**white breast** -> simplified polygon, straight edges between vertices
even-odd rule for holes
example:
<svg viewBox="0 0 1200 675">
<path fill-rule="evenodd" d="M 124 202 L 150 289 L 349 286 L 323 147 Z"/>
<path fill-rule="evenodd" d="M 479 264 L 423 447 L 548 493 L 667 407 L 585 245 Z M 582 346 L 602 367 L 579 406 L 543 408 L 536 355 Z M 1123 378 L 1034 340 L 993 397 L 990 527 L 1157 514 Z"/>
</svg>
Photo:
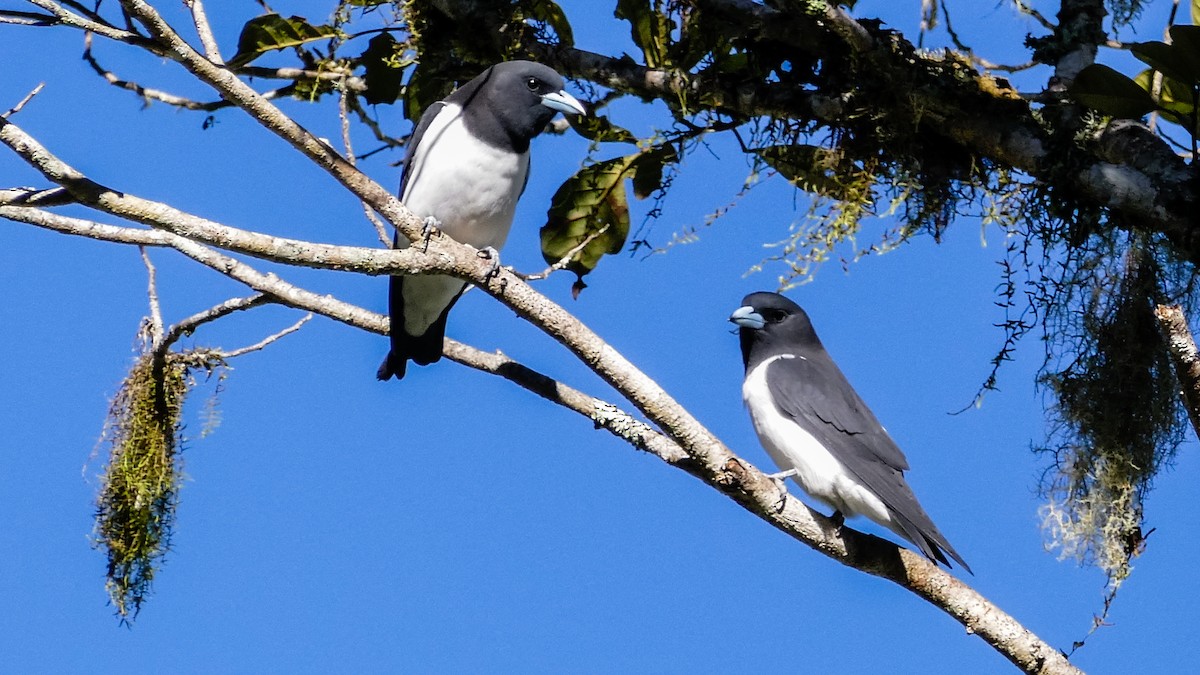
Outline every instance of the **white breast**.
<svg viewBox="0 0 1200 675">
<path fill-rule="evenodd" d="M 423 217 L 432 216 L 440 221 L 442 230 L 458 241 L 478 248 L 493 247 L 499 249 L 505 242 L 512 224 L 516 205 L 523 189 L 529 168 L 529 154 L 506 151 L 482 142 L 470 134 L 465 126 L 460 105 L 449 104 L 439 112 L 424 133 L 411 159 L 402 200 L 410 210 Z"/>
<path fill-rule="evenodd" d="M 401 199 L 407 207 L 419 216 L 436 218 L 444 232 L 456 240 L 479 249 L 492 247 L 498 250 L 504 245 L 512 225 L 517 202 L 523 190 L 529 168 L 529 154 L 506 151 L 481 142 L 469 133 L 463 121 L 461 105 L 449 104 L 439 112 L 424 133 L 412 157 Z M 464 286 L 464 282 L 449 276 L 427 275 L 405 279 L 403 289 L 405 306 L 404 329 L 411 335 L 422 335 Z M 401 241 L 399 248 L 405 248 L 409 242 Z"/>
<path fill-rule="evenodd" d="M 795 470 L 794 480 L 811 496 L 848 517 L 861 514 L 887 527 L 892 527 L 891 517 L 882 501 L 855 478 L 815 437 L 779 411 L 771 397 L 766 378 L 769 366 L 782 359 L 803 358 L 788 354 L 767 359 L 748 373 L 743 386 L 743 397 L 761 444 L 781 471 Z"/>
</svg>

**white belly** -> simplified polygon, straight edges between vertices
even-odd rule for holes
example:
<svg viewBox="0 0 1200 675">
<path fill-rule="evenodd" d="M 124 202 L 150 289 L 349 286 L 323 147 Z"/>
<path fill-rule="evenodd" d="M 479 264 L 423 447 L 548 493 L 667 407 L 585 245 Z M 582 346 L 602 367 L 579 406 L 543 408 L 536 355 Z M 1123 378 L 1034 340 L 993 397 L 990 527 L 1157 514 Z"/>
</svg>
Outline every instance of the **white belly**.
<svg viewBox="0 0 1200 675">
<path fill-rule="evenodd" d="M 779 359 L 802 358 L 791 355 L 780 355 L 767 360 L 757 366 L 747 375 L 743 387 L 743 397 L 758 437 L 765 450 L 781 471 L 796 470 L 793 478 L 807 494 L 847 516 L 863 515 L 890 529 L 894 524 L 884 503 L 872 492 L 864 486 L 812 435 L 779 411 L 771 399 L 766 380 L 767 369 Z"/>
<path fill-rule="evenodd" d="M 499 250 L 505 243 L 512 225 L 517 202 L 523 190 L 529 167 L 529 152 L 519 154 L 502 150 L 481 142 L 470 135 L 463 122 L 459 105 L 447 105 L 427 128 L 411 161 L 401 201 L 419 217 L 433 217 L 439 221 L 441 230 L 456 240 L 479 249 L 490 247 Z M 405 307 L 404 328 L 411 335 L 422 335 L 466 284 L 460 280 L 443 274 L 406 278 L 403 288 Z M 397 248 L 406 248 L 410 242 L 401 241 Z"/>
<path fill-rule="evenodd" d="M 488 145 L 471 136 L 463 122 L 459 105 L 448 105 L 439 113 L 422 137 L 409 167 L 402 202 L 420 217 L 434 217 L 440 222 L 442 230 L 458 241 L 479 248 L 492 247 L 499 249 L 505 242 L 512 224 L 517 202 L 523 190 L 529 167 L 528 152 L 518 154 Z"/>
</svg>

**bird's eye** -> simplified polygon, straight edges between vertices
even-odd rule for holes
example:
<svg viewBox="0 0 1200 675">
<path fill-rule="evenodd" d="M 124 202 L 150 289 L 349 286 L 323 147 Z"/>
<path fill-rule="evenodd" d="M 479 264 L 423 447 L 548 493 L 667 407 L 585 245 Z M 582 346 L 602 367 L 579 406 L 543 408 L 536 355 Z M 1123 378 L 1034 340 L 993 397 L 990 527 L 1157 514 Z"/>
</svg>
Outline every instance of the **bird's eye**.
<svg viewBox="0 0 1200 675">
<path fill-rule="evenodd" d="M 527 88 L 531 91 L 536 91 L 539 87 L 539 82 L 537 78 L 531 77 L 526 80 L 526 84 Z"/>
<path fill-rule="evenodd" d="M 765 320 L 771 323 L 778 323 L 786 318 L 786 313 L 780 310 L 767 310 L 762 313 Z"/>
</svg>

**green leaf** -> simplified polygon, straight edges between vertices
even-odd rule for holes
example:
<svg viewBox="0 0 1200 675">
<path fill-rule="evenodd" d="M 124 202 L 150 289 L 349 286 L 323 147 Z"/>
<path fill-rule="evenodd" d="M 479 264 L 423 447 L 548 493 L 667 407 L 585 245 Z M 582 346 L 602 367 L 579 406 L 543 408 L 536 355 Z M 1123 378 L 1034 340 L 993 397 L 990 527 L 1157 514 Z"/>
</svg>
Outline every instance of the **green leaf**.
<svg viewBox="0 0 1200 675">
<path fill-rule="evenodd" d="M 652 0 L 618 0 L 614 16 L 626 20 L 630 23 L 632 40 L 643 51 L 645 63 L 649 68 L 665 67 L 670 34 L 675 24 L 662 12 L 658 11 L 657 4 Z"/>
<path fill-rule="evenodd" d="M 1158 41 L 1131 44 L 1131 51 L 1135 57 L 1155 70 L 1168 77 L 1183 81 L 1193 79 L 1194 75 L 1181 58 L 1181 51 L 1174 46 Z"/>
<path fill-rule="evenodd" d="M 570 47 L 574 45 L 573 31 L 571 25 L 561 7 L 552 0 L 531 0 L 527 6 L 528 18 L 543 22 L 552 28 L 563 46 Z"/>
<path fill-rule="evenodd" d="M 1190 82 L 1194 84 L 1200 83 L 1200 26 L 1194 25 L 1173 25 L 1168 31 L 1172 41 L 1171 49 L 1176 50 L 1180 64 L 1190 73 Z"/>
<path fill-rule="evenodd" d="M 668 53 L 669 60 L 675 68 L 685 71 L 692 70 L 703 59 L 710 54 L 728 53 L 732 49 L 727 28 L 720 20 L 702 11 L 691 11 L 683 15 L 683 22 L 678 33 L 678 39 L 670 45 Z M 732 32 L 735 36 L 741 28 L 735 27 Z"/>
<path fill-rule="evenodd" d="M 446 81 L 442 79 L 436 68 L 424 63 L 420 63 L 413 69 L 403 92 L 404 102 L 404 116 L 415 124 L 427 107 L 440 100 L 450 93 L 451 87 Z"/>
<path fill-rule="evenodd" d="M 664 146 L 645 152 L 635 161 L 635 170 L 632 181 L 635 198 L 644 199 L 648 197 L 661 187 L 663 170 L 666 165 L 677 162 L 679 158 L 678 153 L 673 145 L 664 145 Z"/>
<path fill-rule="evenodd" d="M 596 142 L 618 142 L 637 143 L 636 136 L 624 128 L 613 124 L 608 117 L 575 115 L 563 116 L 575 131 L 586 139 Z"/>
<path fill-rule="evenodd" d="M 819 146 L 807 145 L 775 145 L 753 150 L 764 162 L 794 185 L 806 191 L 841 199 L 845 191 L 842 185 L 837 181 L 838 155 L 833 151 Z"/>
<path fill-rule="evenodd" d="M 228 65 L 234 68 L 246 65 L 267 52 L 331 38 L 339 34 L 337 29 L 329 25 L 313 26 L 302 17 L 296 16 L 285 18 L 278 14 L 267 14 L 251 20 L 245 24 L 239 37 L 237 53 L 228 61 Z"/>
<path fill-rule="evenodd" d="M 360 58 L 360 62 L 365 69 L 364 78 L 367 88 L 363 96 L 369 104 L 391 104 L 396 101 L 402 91 L 402 71 L 396 57 L 399 52 L 399 44 L 389 32 L 383 32 L 371 39 Z"/>
<path fill-rule="evenodd" d="M 540 230 L 543 257 L 550 265 L 558 262 L 590 237 L 595 237 L 573 256 L 566 267 L 581 277 L 593 270 L 604 255 L 617 253 L 622 250 L 629 231 L 629 215 L 625 181 L 644 153 L 634 154 L 603 161 L 583 168 L 560 186 L 553 198 L 547 217 L 547 223 Z"/>
<path fill-rule="evenodd" d="M 1191 21 L 1193 25 L 1200 25 L 1200 0 L 1192 0 L 1191 9 Z"/>
<path fill-rule="evenodd" d="M 1194 103 L 1192 87 L 1169 77 L 1163 76 L 1158 94 L 1158 109 L 1165 119 L 1187 128 L 1196 111 Z M 1146 70 L 1139 74 L 1135 81 L 1148 90 L 1152 87 L 1153 70 Z M 1199 125 L 1196 133 L 1200 133 Z"/>
<path fill-rule="evenodd" d="M 1128 77 L 1109 67 L 1099 64 L 1093 64 L 1083 69 L 1076 77 L 1069 89 L 1071 96 L 1080 103 L 1113 117 L 1134 119 L 1142 117 L 1155 109 L 1155 103 L 1148 92 Z"/>
</svg>

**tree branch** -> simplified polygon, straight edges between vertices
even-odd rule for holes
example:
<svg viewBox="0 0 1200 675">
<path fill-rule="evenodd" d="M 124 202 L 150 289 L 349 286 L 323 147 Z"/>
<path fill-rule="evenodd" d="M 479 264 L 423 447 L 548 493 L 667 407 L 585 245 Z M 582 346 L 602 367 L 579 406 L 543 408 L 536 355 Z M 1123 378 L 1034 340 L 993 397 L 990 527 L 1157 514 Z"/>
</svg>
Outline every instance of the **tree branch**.
<svg viewBox="0 0 1200 675">
<path fill-rule="evenodd" d="M 102 21 L 99 16 L 94 14 L 87 18 L 69 11 L 63 7 L 61 3 L 50 0 L 26 0 L 54 15 L 57 24 L 85 30 L 107 38 L 139 47 L 160 56 L 164 55 L 158 44 L 133 31 L 119 29 L 106 22 Z"/>
<path fill-rule="evenodd" d="M 309 312 L 294 324 L 265 338 L 254 344 L 227 352 L 222 352 L 222 358 L 227 359 L 231 359 L 249 353 L 261 350 L 280 339 L 301 329 L 303 325 L 313 318 L 313 313 Z"/>
<path fill-rule="evenodd" d="M 139 245 L 139 254 L 147 272 L 149 316 L 147 320 L 147 331 L 149 335 L 148 344 L 156 345 L 162 340 L 164 333 L 164 325 L 158 293 L 157 276 L 157 271 L 150 259 L 145 247 Z"/>
<path fill-rule="evenodd" d="M 1188 165 L 1148 128 L 1118 119 L 1119 135 L 1110 127 L 1097 132 L 1091 143 L 1078 148 L 1080 156 L 1065 168 L 1034 108 L 989 76 L 934 54 L 920 52 L 895 32 L 869 42 L 851 37 L 858 30 L 842 23 L 840 31 L 813 20 L 811 11 L 796 16 L 780 11 L 771 16 L 779 31 L 792 33 L 791 43 L 852 35 L 842 42 L 854 50 L 853 59 L 865 80 L 885 89 L 884 99 L 909 102 L 903 109 L 892 112 L 909 116 L 908 125 L 950 140 L 970 154 L 1008 166 L 1042 180 L 1068 187 L 1072 193 L 1121 216 L 1117 223 L 1138 223 L 1140 227 L 1165 234 L 1190 261 L 1200 264 L 1200 228 L 1192 227 L 1193 217 L 1200 205 Z M 529 46 L 535 56 L 568 75 L 593 81 L 606 87 L 669 103 L 684 94 L 695 94 L 703 87 L 710 107 L 750 119 L 765 116 L 814 121 L 836 127 L 849 112 L 841 100 L 828 94 L 762 84 L 750 89 L 722 89 L 720 84 L 686 78 L 683 74 L 647 68 L 625 58 L 619 59 L 581 50 L 540 43 Z M 761 8 L 746 0 L 691 0 L 698 9 L 717 9 L 732 20 L 726 22 L 727 37 L 740 38 L 739 27 L 759 23 Z M 1129 150 L 1131 145 L 1154 150 L 1148 154 Z M 809 3 L 789 0 L 789 7 Z"/>
<path fill-rule="evenodd" d="M 780 491 L 774 481 L 724 446 L 659 387 L 568 312 L 543 297 L 506 270 L 491 278 L 488 264 L 472 254 L 464 259 L 449 258 L 456 264 L 429 268 L 473 281 L 574 352 L 665 432 L 682 453 L 671 452 L 623 413 L 606 404 L 561 394 L 558 386 L 504 362 L 492 360 L 489 367 L 544 397 L 551 395 L 573 401 L 567 406 L 624 438 L 641 439 L 658 456 L 704 481 L 776 528 L 840 562 L 900 584 L 947 612 L 1028 672 L 1073 672 L 1061 655 L 961 581 L 916 554 L 887 541 L 840 527 Z M 0 206 L 0 216 L 67 232 L 109 237 L 112 241 L 150 245 L 166 245 L 258 291 L 271 294 L 283 304 L 320 313 L 361 328 L 385 335 L 387 319 L 343 302 L 296 287 L 190 239 L 164 231 L 146 231 L 78 221 L 27 207 Z M 352 269 L 333 265 L 322 258 L 339 247 L 298 242 L 288 258 L 279 261 L 335 269 Z M 209 234 L 223 246 L 246 253 L 228 243 L 245 238 L 278 239 L 208 223 Z M 0 139 L 10 142 L 14 126 L 0 127 Z M 49 162 L 56 159 L 44 152 L 31 154 Z M 377 251 L 383 257 L 407 252 Z M 146 218 L 146 214 L 128 213 L 130 219 Z M 378 269 L 369 266 L 360 272 L 374 273 Z M 354 247 L 340 247 L 349 254 Z"/>
<path fill-rule="evenodd" d="M 108 225 L 54 214 L 38 209 L 0 205 L 0 218 L 25 223 L 60 233 L 120 244 L 179 248 L 181 244 L 193 258 L 231 278 L 260 291 L 253 296 L 232 299 L 178 322 L 167 331 L 162 344 L 168 345 L 203 324 L 234 312 L 271 302 L 276 302 L 322 315 L 352 327 L 387 336 L 387 317 L 326 296 L 321 296 L 299 288 L 277 277 L 259 273 L 243 263 L 210 250 L 208 255 L 200 255 L 194 243 L 166 232 Z M 650 452 L 669 464 L 687 467 L 688 456 L 679 445 L 614 405 L 573 388 L 498 353 L 487 353 L 448 338 L 443 345 L 446 357 L 458 363 L 502 377 L 552 402 L 574 411 L 640 449 Z"/>
<path fill-rule="evenodd" d="M 840 528 L 780 491 L 775 482 L 729 450 L 663 390 L 574 317 L 507 271 L 494 275 L 473 250 L 445 238 L 434 239 L 427 250 L 415 246 L 403 252 L 340 247 L 267 236 L 226 227 L 156 203 L 118 194 L 91 181 L 49 154 L 10 123 L 0 122 L 0 139 L 82 202 L 118 217 L 166 228 L 162 231 L 146 231 L 87 223 L 82 229 L 95 234 L 106 233 L 125 242 L 172 246 L 186 255 L 290 306 L 305 308 L 378 333 L 386 332 L 386 318 L 332 298 L 298 288 L 198 242 L 262 257 L 312 267 L 382 274 L 401 271 L 446 273 L 474 283 L 561 343 L 626 397 L 683 452 L 667 460 L 695 475 L 768 523 L 842 563 L 896 582 L 944 610 L 1028 672 L 1076 672 L 1063 656 L 962 582 L 912 552 L 880 539 Z M 148 30 L 163 51 L 322 167 L 415 242 L 421 223 L 388 191 L 366 178 L 334 151 L 277 110 L 233 74 L 212 64 L 183 41 L 145 1 L 123 0 L 122 7 Z M 34 224 L 70 227 L 79 224 L 27 207 L 0 204 L 0 216 Z M 609 429 L 630 428 L 628 415 L 597 415 L 595 402 L 588 419 L 603 419 Z M 852 45 L 864 46 L 853 25 L 840 23 L 839 36 Z M 667 87 L 681 84 L 675 77 L 643 70 Z M 560 395 L 558 387 L 534 380 L 537 389 Z M 771 89 L 769 96 L 805 98 Z M 521 372 L 498 361 L 496 371 Z M 634 424 L 633 437 L 645 435 Z M 580 399 L 578 413 L 588 406 Z"/>
<path fill-rule="evenodd" d="M 203 0 L 184 0 L 184 4 L 189 7 L 192 14 L 195 27 L 206 57 L 210 61 L 219 65 L 224 64 L 221 54 L 204 8 Z"/>
<path fill-rule="evenodd" d="M 1180 385 L 1180 395 L 1194 430 L 1200 438 L 1200 353 L 1182 310 L 1179 305 L 1156 305 L 1155 312 L 1160 331 L 1167 343 L 1177 379 Z"/>
<path fill-rule="evenodd" d="M 238 311 L 242 311 L 273 302 L 273 297 L 263 293 L 259 293 L 246 297 L 232 298 L 210 308 L 192 315 L 174 324 L 166 330 L 160 343 L 160 349 L 168 349 L 177 341 L 186 335 L 190 335 L 199 327 L 205 323 L 209 323 Z"/>
<path fill-rule="evenodd" d="M 11 108 L 2 114 L 0 114 L 0 117 L 9 118 L 21 111 L 44 87 L 44 83 L 40 83 L 16 104 Z"/>
<path fill-rule="evenodd" d="M 156 101 L 188 110 L 209 112 L 233 106 L 226 100 L 198 101 L 142 85 L 136 82 L 122 79 L 99 63 L 92 52 L 92 33 L 85 35 L 85 44 L 83 58 L 99 76 L 111 85 L 134 93 L 147 101 Z M 295 89 L 294 83 L 264 93 L 263 96 L 268 99 L 274 99 L 290 95 Z"/>
</svg>

